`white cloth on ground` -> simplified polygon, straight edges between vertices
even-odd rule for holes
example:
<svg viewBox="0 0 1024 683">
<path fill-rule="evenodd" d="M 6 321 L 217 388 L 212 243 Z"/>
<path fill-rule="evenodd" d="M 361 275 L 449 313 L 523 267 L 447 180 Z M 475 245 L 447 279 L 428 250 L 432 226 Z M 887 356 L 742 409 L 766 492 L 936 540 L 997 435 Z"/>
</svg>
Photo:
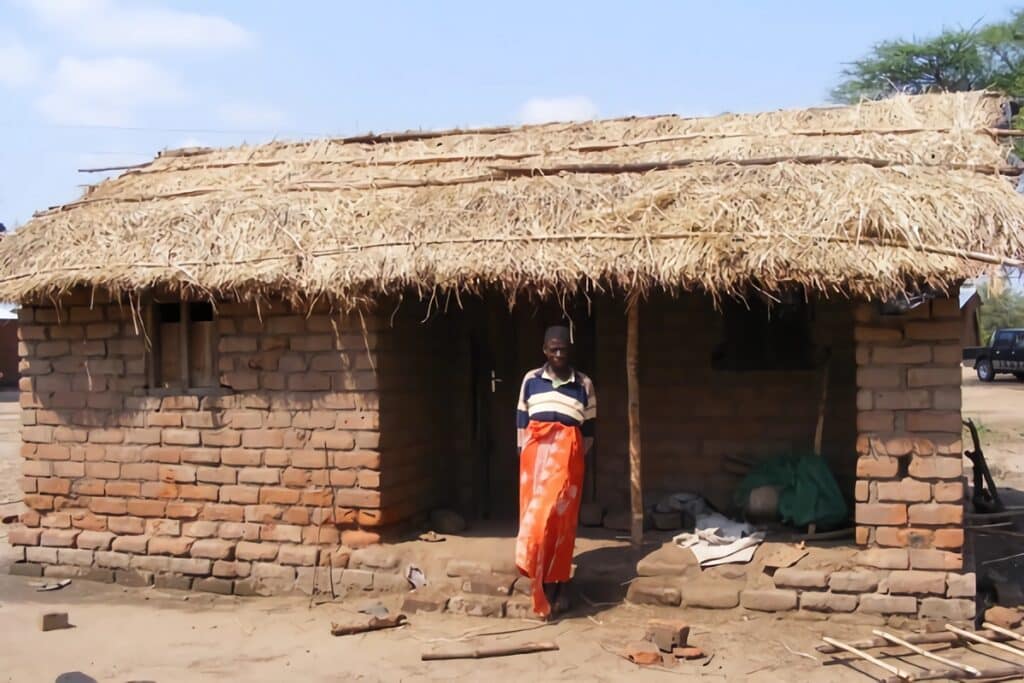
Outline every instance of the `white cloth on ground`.
<svg viewBox="0 0 1024 683">
<path fill-rule="evenodd" d="M 718 513 L 710 513 L 697 516 L 694 532 L 684 532 L 674 537 L 673 541 L 682 548 L 688 548 L 693 552 L 701 567 L 706 567 L 732 563 L 745 563 L 751 560 L 757 547 L 764 539 L 764 533 L 755 531 L 749 524 L 732 520 Z"/>
</svg>

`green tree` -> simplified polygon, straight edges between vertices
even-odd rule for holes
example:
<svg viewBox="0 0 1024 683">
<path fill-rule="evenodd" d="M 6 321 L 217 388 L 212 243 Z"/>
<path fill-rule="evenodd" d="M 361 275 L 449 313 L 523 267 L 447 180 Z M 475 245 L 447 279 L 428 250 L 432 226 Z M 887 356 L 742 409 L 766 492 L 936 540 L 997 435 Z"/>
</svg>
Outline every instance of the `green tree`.
<svg viewBox="0 0 1024 683">
<path fill-rule="evenodd" d="M 998 329 L 1010 327 L 1024 327 L 1024 295 L 1008 287 L 997 294 L 990 294 L 988 286 L 984 285 L 978 288 L 983 303 L 979 310 L 979 324 L 982 344 L 987 344 L 993 332 Z"/>
<path fill-rule="evenodd" d="M 914 94 L 936 91 L 958 91 L 991 88 L 1013 95 L 1024 95 L 1024 10 L 1016 10 L 1007 21 L 974 26 L 970 28 L 948 29 L 936 36 L 920 39 L 883 41 L 875 45 L 865 57 L 843 68 L 841 81 L 831 94 L 833 101 L 849 104 L 864 99 L 878 99 L 900 92 Z"/>
</svg>

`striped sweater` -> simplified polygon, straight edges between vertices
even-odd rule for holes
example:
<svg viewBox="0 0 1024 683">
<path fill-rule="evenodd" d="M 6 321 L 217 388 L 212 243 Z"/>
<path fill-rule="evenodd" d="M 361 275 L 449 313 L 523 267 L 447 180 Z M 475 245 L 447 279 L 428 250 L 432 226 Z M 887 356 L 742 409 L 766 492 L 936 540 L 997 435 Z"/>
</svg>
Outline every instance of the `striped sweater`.
<svg viewBox="0 0 1024 683">
<path fill-rule="evenodd" d="M 588 452 L 593 442 L 597 403 L 593 385 L 589 377 L 574 369 L 567 381 L 559 380 L 547 371 L 547 365 L 526 373 L 521 388 L 517 412 L 517 441 L 520 449 L 524 445 L 526 427 L 530 421 L 553 422 L 580 427 L 584 441 L 584 452 Z"/>
</svg>

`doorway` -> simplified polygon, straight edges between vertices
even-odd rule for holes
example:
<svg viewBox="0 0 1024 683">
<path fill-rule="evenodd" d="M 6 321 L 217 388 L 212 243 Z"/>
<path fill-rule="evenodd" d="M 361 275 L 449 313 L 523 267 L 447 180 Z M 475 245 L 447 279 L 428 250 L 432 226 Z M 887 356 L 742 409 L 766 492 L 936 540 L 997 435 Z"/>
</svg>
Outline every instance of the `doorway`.
<svg viewBox="0 0 1024 683">
<path fill-rule="evenodd" d="M 510 310 L 502 296 L 491 296 L 468 308 L 473 406 L 472 424 L 474 513 L 479 520 L 515 521 L 518 516 L 518 458 L 515 417 L 522 379 L 527 371 L 542 366 L 544 360 L 541 350 L 544 331 L 549 325 L 568 324 L 573 332 L 575 350 L 574 363 L 579 369 L 593 378 L 595 364 L 594 317 L 586 301 L 574 300 L 564 306 L 558 302 L 519 302 Z"/>
</svg>

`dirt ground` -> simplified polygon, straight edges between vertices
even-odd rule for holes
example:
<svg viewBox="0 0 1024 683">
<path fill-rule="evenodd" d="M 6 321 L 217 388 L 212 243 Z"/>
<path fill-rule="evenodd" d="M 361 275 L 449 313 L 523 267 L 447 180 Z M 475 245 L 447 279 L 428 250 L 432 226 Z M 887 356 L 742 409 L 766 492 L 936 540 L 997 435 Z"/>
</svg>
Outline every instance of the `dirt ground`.
<svg viewBox="0 0 1024 683">
<path fill-rule="evenodd" d="M 10 559 L 4 527 L 0 527 L 0 681 L 212 681 L 216 680 L 393 681 L 476 680 L 490 676 L 503 680 L 669 681 L 681 678 L 729 681 L 872 681 L 879 669 L 832 659 L 814 652 L 823 634 L 851 640 L 868 636 L 882 621 L 805 621 L 731 611 L 673 610 L 627 605 L 583 605 L 555 624 L 439 615 L 414 615 L 409 626 L 398 630 L 343 637 L 329 635 L 330 622 L 351 619 L 360 602 L 316 604 L 299 597 L 250 599 L 116 586 L 77 581 L 61 591 L 37 592 L 32 584 L 39 580 L 5 575 L 3 565 Z M 1012 380 L 983 385 L 965 370 L 964 415 L 980 423 L 982 440 L 995 478 L 1010 496 L 1024 489 L 1024 385 Z M 614 653 L 626 643 L 641 637 L 646 620 L 655 616 L 685 618 L 693 627 L 690 641 L 714 655 L 704 663 L 682 663 L 671 669 L 639 668 Z M 0 401 L 0 515 L 20 510 L 18 485 L 17 403 Z M 422 662 L 420 654 L 438 648 L 523 643 L 531 641 L 554 641 L 559 651 L 495 659 Z M 73 629 L 43 633 L 38 629 L 39 616 L 46 611 L 68 611 Z M 994 660 L 960 650 L 955 658 L 992 665 Z M 396 610 L 399 596 L 382 598 L 386 606 Z M 920 658 L 900 657 L 903 664 L 923 664 Z"/>
</svg>

